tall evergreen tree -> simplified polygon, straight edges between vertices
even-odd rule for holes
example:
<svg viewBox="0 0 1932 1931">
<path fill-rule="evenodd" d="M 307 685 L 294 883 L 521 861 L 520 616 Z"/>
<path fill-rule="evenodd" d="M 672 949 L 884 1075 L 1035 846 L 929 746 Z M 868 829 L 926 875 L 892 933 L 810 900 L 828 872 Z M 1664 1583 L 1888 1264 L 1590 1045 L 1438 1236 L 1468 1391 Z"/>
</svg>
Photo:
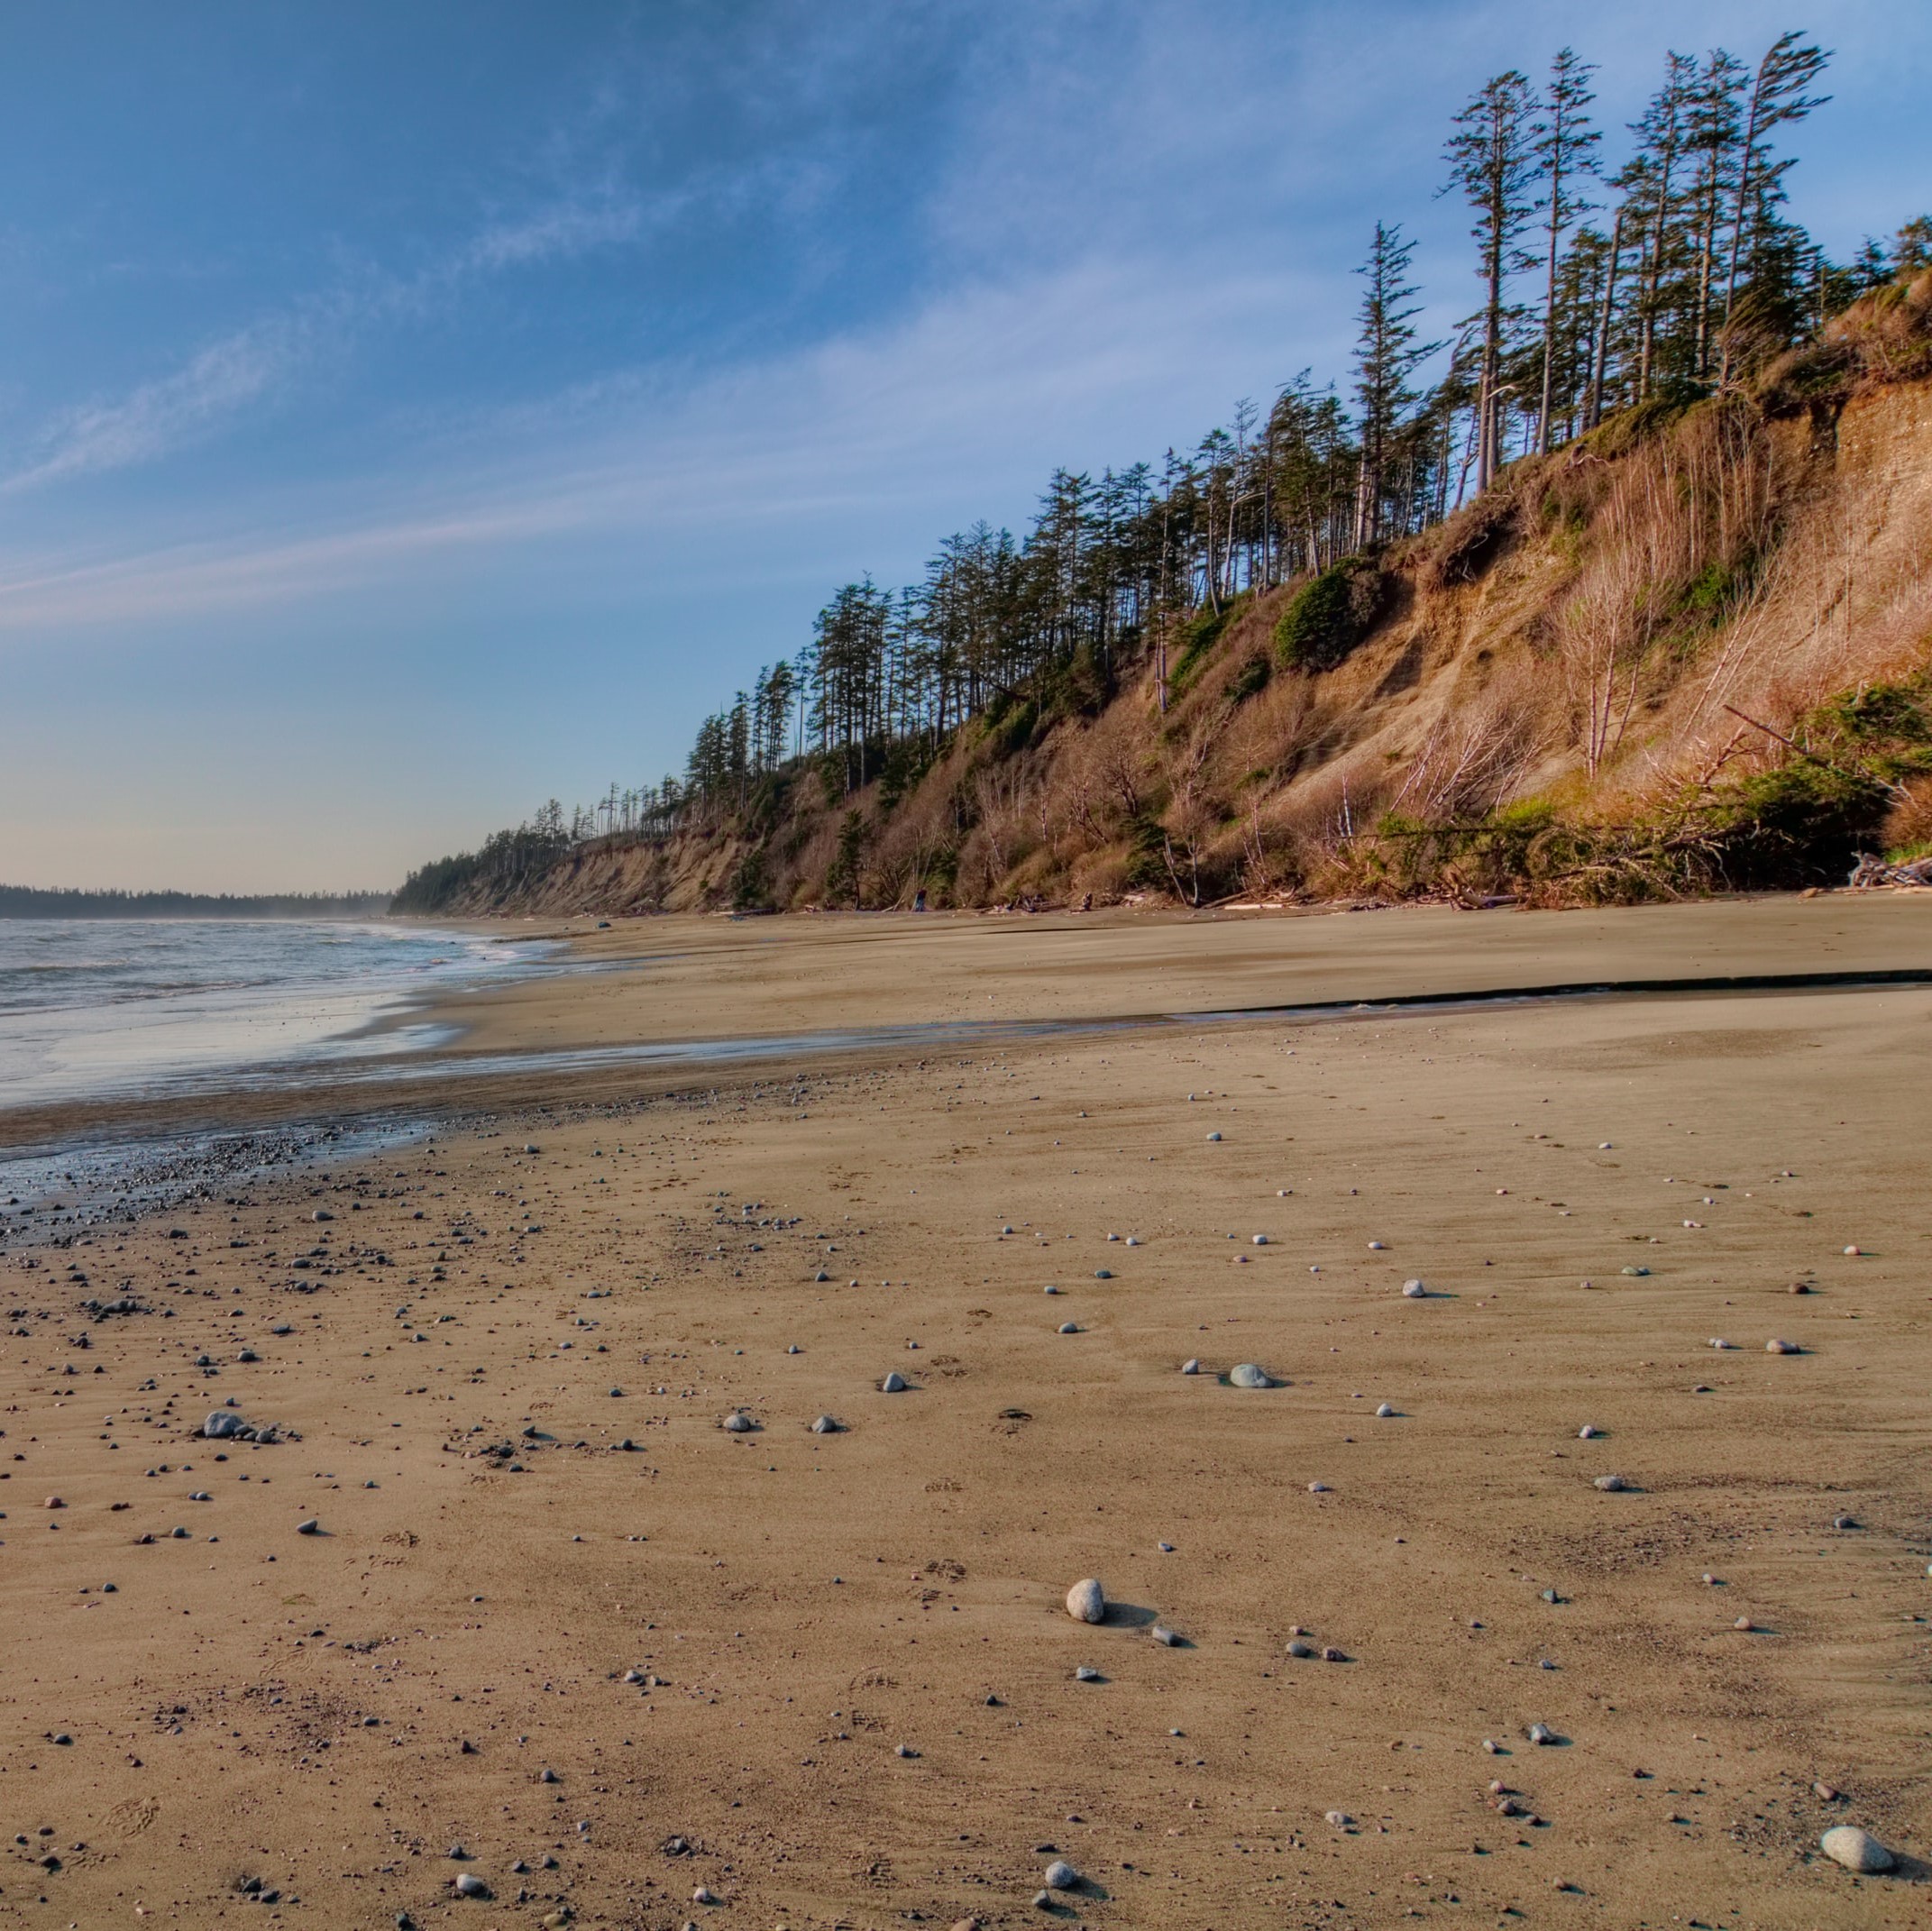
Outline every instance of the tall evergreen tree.
<svg viewBox="0 0 1932 1931">
<path fill-rule="evenodd" d="M 1591 124 L 1588 111 L 1595 97 L 1589 82 L 1596 69 L 1566 46 L 1553 58 L 1534 149 L 1543 188 L 1546 283 L 1537 443 L 1538 452 L 1547 453 L 1552 443 L 1551 425 L 1556 363 L 1559 270 L 1564 238 L 1571 224 L 1592 206 L 1580 192 L 1580 183 L 1596 172 L 1600 132 Z"/>
</svg>

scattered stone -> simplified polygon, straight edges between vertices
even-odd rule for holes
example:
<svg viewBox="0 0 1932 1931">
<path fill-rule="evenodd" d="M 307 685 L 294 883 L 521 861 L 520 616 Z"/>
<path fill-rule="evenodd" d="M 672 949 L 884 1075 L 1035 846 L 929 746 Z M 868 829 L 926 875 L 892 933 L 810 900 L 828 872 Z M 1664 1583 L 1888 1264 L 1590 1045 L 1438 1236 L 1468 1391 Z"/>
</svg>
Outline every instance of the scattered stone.
<svg viewBox="0 0 1932 1931">
<path fill-rule="evenodd" d="M 1318 1480 L 1310 1482 L 1308 1486 L 1308 1492 L 1316 1495 L 1331 1492 L 1329 1485 Z"/>
<path fill-rule="evenodd" d="M 50 1495 L 45 1499 L 42 1505 L 45 1509 L 51 1510 L 64 1509 L 68 1505 L 62 1497 L 57 1495 Z"/>
<path fill-rule="evenodd" d="M 1167 1647 L 1179 1647 L 1183 1640 L 1177 1632 L 1161 1624 L 1154 1624 L 1149 1633 L 1153 1642 Z"/>
<path fill-rule="evenodd" d="M 1813 1292 L 1811 1286 L 1807 1282 L 1800 1281 L 1791 1283 L 1787 1290 L 1789 1294 L 1796 1295 L 1807 1295 Z"/>
<path fill-rule="evenodd" d="M 1074 1676 L 1076 1681 L 1090 1683 L 1103 1681 L 1103 1678 L 1098 1670 L 1087 1665 L 1081 1665 L 1076 1668 Z"/>
<path fill-rule="evenodd" d="M 458 1895 L 485 1899 L 490 1899 L 492 1894 L 487 1882 L 478 1874 L 467 1872 L 459 1874 L 453 1881 L 453 1888 Z"/>
<path fill-rule="evenodd" d="M 311 1215 L 313 1222 L 320 1223 L 333 1221 L 334 1215 L 331 1211 L 325 1208 L 316 1208 Z"/>
<path fill-rule="evenodd" d="M 829 1414 L 819 1414 L 810 1425 L 811 1432 L 817 1434 L 829 1434 L 843 1432 L 842 1424 Z"/>
<path fill-rule="evenodd" d="M 1411 1279 L 1405 1282 L 1401 1292 L 1405 1297 L 1415 1299 L 1425 1298 L 1428 1291 L 1424 1282 L 1419 1279 Z"/>
<path fill-rule="evenodd" d="M 314 1536 L 320 1533 L 319 1521 L 315 1518 L 310 1518 L 297 1524 L 296 1533 L 306 1536 Z"/>
<path fill-rule="evenodd" d="M 1708 1344 L 1714 1350 L 1729 1350 L 1735 1348 L 1735 1344 L 1726 1339 L 1713 1337 Z"/>
<path fill-rule="evenodd" d="M 1832 1525 L 1835 1530 L 1845 1531 L 1853 1531 L 1861 1528 L 1861 1524 L 1851 1515 L 1840 1515 L 1834 1518 Z"/>
<path fill-rule="evenodd" d="M 1094 1277 L 1099 1280 L 1107 1280 L 1114 1277 L 1110 1270 L 1104 1268 L 1095 1269 Z"/>
<path fill-rule="evenodd" d="M 243 1416 L 235 1411 L 224 1409 L 212 1412 L 206 1418 L 201 1432 L 205 1439 L 229 1439 L 240 1436 L 246 1424 Z"/>
<path fill-rule="evenodd" d="M 1072 1864 L 1063 1860 L 1057 1860 L 1048 1866 L 1043 1875 L 1043 1881 L 1049 1890 L 1070 1891 L 1079 1889 L 1084 1881 L 1082 1876 Z"/>
<path fill-rule="evenodd" d="M 1646 1266 L 1637 1265 L 1630 1265 L 1621 1268 L 1620 1273 L 1625 1277 L 1647 1277 L 1651 1271 Z"/>
<path fill-rule="evenodd" d="M 1202 1370 L 1201 1363 L 1198 1358 L 1191 1358 L 1181 1366 L 1180 1373 L 1184 1375 L 1199 1375 Z"/>
<path fill-rule="evenodd" d="M 1827 1857 L 1848 1870 L 1865 1874 L 1880 1873 L 1891 1870 L 1896 1861 L 1892 1852 L 1859 1827 L 1845 1825 L 1827 1829 L 1820 1837 L 1820 1848 Z"/>
<path fill-rule="evenodd" d="M 1244 1389 L 1264 1389 L 1273 1387 L 1276 1384 L 1264 1369 L 1253 1363 L 1241 1363 L 1230 1369 L 1227 1379 L 1231 1386 Z"/>
<path fill-rule="evenodd" d="M 1207 1133 L 1206 1139 L 1210 1142 L 1220 1142 L 1222 1135 L 1217 1130 Z"/>
<path fill-rule="evenodd" d="M 1063 1335 L 1076 1334 L 1082 1332 L 1078 1323 L 1069 1321 L 1059 1324 L 1056 1332 Z"/>
<path fill-rule="evenodd" d="M 1058 1295 L 1060 1291 L 1057 1285 L 1048 1283 L 1043 1288 L 1043 1293 L 1048 1295 Z"/>
<path fill-rule="evenodd" d="M 890 1394 L 905 1391 L 909 1385 L 897 1371 L 890 1371 L 880 1384 L 880 1391 Z"/>
<path fill-rule="evenodd" d="M 1593 1424 L 1586 1424 L 1579 1430 L 1579 1440 L 1593 1440 L 1598 1437 L 1600 1431 Z"/>
<path fill-rule="evenodd" d="M 1379 1404 L 1376 1411 L 1377 1418 L 1386 1419 L 1396 1417 L 1397 1412 L 1390 1403 L 1384 1402 Z"/>
<path fill-rule="evenodd" d="M 1774 1338 L 1765 1343 L 1765 1352 L 1779 1355 L 1796 1355 L 1802 1351 L 1799 1344 L 1789 1340 Z"/>
<path fill-rule="evenodd" d="M 1735 1619 L 1733 1625 L 1735 1630 L 1745 1633 L 1750 1633 L 1753 1631 L 1755 1626 L 1750 1617 L 1741 1615 Z"/>
<path fill-rule="evenodd" d="M 1106 1604 L 1102 1584 L 1097 1579 L 1088 1578 L 1076 1581 L 1067 1592 L 1065 1602 L 1067 1614 L 1076 1621 L 1091 1624 L 1102 1624 L 1106 1615 Z"/>
<path fill-rule="evenodd" d="M 1351 1657 L 1337 1646 L 1325 1646 L 1321 1652 L 1321 1660 L 1332 1663 L 1345 1663 L 1351 1661 Z"/>
<path fill-rule="evenodd" d="M 1382 1251 L 1386 1250 L 1385 1243 L 1377 1239 L 1368 1243 L 1369 1249 L 1372 1251 Z"/>
<path fill-rule="evenodd" d="M 719 1901 L 708 1887 L 700 1885 L 691 1895 L 693 1903 L 703 1906 L 716 1906 Z"/>
<path fill-rule="evenodd" d="M 895 1754 L 902 1759 L 916 1759 L 920 1753 L 916 1749 L 903 1743 L 895 1745 Z"/>
<path fill-rule="evenodd" d="M 1553 1745 L 1557 1740 L 1556 1733 L 1547 1725 L 1539 1722 L 1530 1725 L 1526 1733 L 1528 1741 L 1534 1745 Z"/>
<path fill-rule="evenodd" d="M 1821 1801 L 1833 1802 L 1839 1800 L 1840 1794 L 1836 1789 L 1826 1782 L 1821 1780 L 1814 1782 L 1813 1789 L 1814 1793 Z"/>
<path fill-rule="evenodd" d="M 1842 1251 L 1845 1257 L 1860 1257 L 1863 1251 L 1858 1245 L 1846 1245 Z"/>
<path fill-rule="evenodd" d="M 1299 1660 L 1312 1659 L 1316 1652 L 1314 1647 L 1305 1640 L 1298 1637 L 1290 1641 L 1286 1646 L 1286 1652 L 1288 1657 Z"/>
<path fill-rule="evenodd" d="M 1595 1478 L 1595 1486 L 1598 1490 L 1608 1493 L 1629 1492 L 1634 1486 L 1625 1477 L 1616 1474 L 1607 1474 Z"/>
<path fill-rule="evenodd" d="M 1340 1809 L 1332 1809 L 1324 1814 L 1324 1820 L 1336 1829 L 1345 1829 L 1351 1827 L 1354 1821 L 1351 1815 Z"/>
<path fill-rule="evenodd" d="M 721 1425 L 726 1432 L 741 1434 L 752 1432 L 755 1425 L 750 1417 L 739 1411 L 734 1411 L 723 1419 Z"/>
<path fill-rule="evenodd" d="M 1269 1244 L 1269 1237 L 1264 1233 L 1258 1233 L 1251 1237 L 1251 1244 L 1256 1247 L 1262 1247 Z"/>
<path fill-rule="evenodd" d="M 541 1783 L 549 1784 L 555 1784 L 561 1781 L 560 1776 L 553 1768 L 545 1767 L 541 1772 L 538 1780 Z"/>
</svg>

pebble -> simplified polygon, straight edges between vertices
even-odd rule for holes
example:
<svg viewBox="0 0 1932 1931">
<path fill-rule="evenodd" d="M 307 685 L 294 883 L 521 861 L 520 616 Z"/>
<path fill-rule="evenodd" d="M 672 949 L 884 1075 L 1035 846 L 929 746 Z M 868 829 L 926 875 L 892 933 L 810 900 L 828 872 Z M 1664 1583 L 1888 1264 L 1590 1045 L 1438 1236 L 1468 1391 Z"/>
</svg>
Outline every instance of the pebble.
<svg viewBox="0 0 1932 1931">
<path fill-rule="evenodd" d="M 1251 1244 L 1256 1247 L 1261 1247 L 1269 1244 L 1269 1237 L 1262 1233 L 1258 1233 L 1251 1237 Z"/>
<path fill-rule="evenodd" d="M 1078 1323 L 1070 1321 L 1060 1323 L 1057 1330 L 1058 1333 L 1064 1335 L 1080 1333 L 1082 1331 Z"/>
<path fill-rule="evenodd" d="M 1308 1486 L 1308 1492 L 1316 1495 L 1331 1492 L 1328 1485 L 1320 1481 L 1312 1481 Z"/>
<path fill-rule="evenodd" d="M 1402 1291 L 1405 1297 L 1417 1299 L 1426 1297 L 1427 1290 L 1424 1282 L 1419 1279 L 1412 1279 L 1405 1282 Z"/>
<path fill-rule="evenodd" d="M 298 1524 L 296 1531 L 298 1535 L 312 1536 L 321 1533 L 319 1521 L 314 1517 Z"/>
<path fill-rule="evenodd" d="M 480 1876 L 472 1872 L 464 1872 L 458 1875 L 453 1881 L 455 1892 L 461 1896 L 488 1899 L 491 1895 L 489 1884 Z"/>
<path fill-rule="evenodd" d="M 1855 1518 L 1849 1515 L 1840 1515 L 1834 1518 L 1832 1525 L 1835 1530 L 1850 1531 L 1858 1529 L 1861 1525 Z"/>
<path fill-rule="evenodd" d="M 1795 1355 L 1802 1352 L 1799 1345 L 1787 1339 L 1774 1338 L 1768 1341 L 1765 1345 L 1765 1352 L 1779 1355 Z"/>
<path fill-rule="evenodd" d="M 1332 1809 L 1324 1814 L 1324 1820 L 1332 1826 L 1339 1829 L 1351 1826 L 1354 1820 L 1351 1815 L 1340 1809 Z"/>
<path fill-rule="evenodd" d="M 1735 1621 L 1733 1625 L 1735 1629 L 1741 1632 L 1749 1633 L 1753 1631 L 1754 1625 L 1750 1618 L 1746 1616 L 1739 1616 Z"/>
<path fill-rule="evenodd" d="M 1232 1386 L 1246 1389 L 1265 1389 L 1274 1386 L 1275 1383 L 1263 1368 L 1253 1363 L 1241 1363 L 1230 1369 L 1227 1380 Z"/>
<path fill-rule="evenodd" d="M 319 1223 L 332 1221 L 334 1217 L 332 1212 L 325 1208 L 318 1208 L 312 1213 L 312 1222 Z"/>
<path fill-rule="evenodd" d="M 1821 1801 L 1833 1802 L 1837 1800 L 1840 1794 L 1836 1788 L 1824 1781 L 1814 1781 L 1813 1789 L 1814 1793 Z"/>
<path fill-rule="evenodd" d="M 1708 1346 L 1715 1350 L 1730 1350 L 1736 1345 L 1727 1339 L 1713 1337 L 1708 1342 Z"/>
<path fill-rule="evenodd" d="M 908 1385 L 902 1376 L 896 1371 L 890 1371 L 880 1384 L 880 1390 L 889 1394 L 905 1391 Z"/>
<path fill-rule="evenodd" d="M 1150 1630 L 1151 1638 L 1155 1643 L 1167 1647 L 1180 1647 L 1182 1639 L 1176 1631 L 1157 1624 Z"/>
<path fill-rule="evenodd" d="M 789 1356 L 797 1355 L 802 1351 L 796 1343 L 788 1344 L 785 1353 Z"/>
<path fill-rule="evenodd" d="M 1077 1667 L 1074 1674 L 1076 1680 L 1082 1682 L 1096 1682 L 1103 1680 L 1101 1671 L 1090 1666 L 1084 1665 Z"/>
<path fill-rule="evenodd" d="M 1598 1490 L 1608 1493 L 1627 1492 L 1633 1485 L 1622 1475 L 1607 1474 L 1595 1478 L 1594 1485 Z"/>
<path fill-rule="evenodd" d="M 1222 1135 L 1217 1130 L 1210 1132 L 1206 1137 L 1208 1142 L 1218 1142 L 1222 1140 Z"/>
<path fill-rule="evenodd" d="M 1552 1745 L 1557 1742 L 1556 1734 L 1547 1725 L 1539 1722 L 1530 1725 L 1526 1733 L 1529 1743 L 1538 1745 Z"/>
<path fill-rule="evenodd" d="M 1378 1240 L 1368 1242 L 1369 1249 L 1372 1251 L 1385 1251 L 1385 1243 Z"/>
<path fill-rule="evenodd" d="M 1845 1257 L 1860 1257 L 1863 1251 L 1858 1245 L 1846 1245 L 1842 1251 Z"/>
<path fill-rule="evenodd" d="M 1638 1265 L 1630 1265 L 1621 1268 L 1621 1274 L 1626 1277 L 1647 1277 L 1650 1273 L 1648 1267 Z"/>
<path fill-rule="evenodd" d="M 1113 1277 L 1111 1271 L 1104 1268 L 1095 1269 L 1094 1277 L 1100 1280 L 1106 1280 Z"/>
<path fill-rule="evenodd" d="M 1311 1659 L 1316 1654 L 1314 1647 L 1303 1639 L 1296 1638 L 1287 1643 L 1286 1652 L 1288 1657 L 1302 1660 Z"/>
<path fill-rule="evenodd" d="M 1377 1418 L 1396 1418 L 1397 1412 L 1391 1404 L 1385 1402 L 1380 1404 L 1376 1411 Z"/>
<path fill-rule="evenodd" d="M 1579 1440 L 1590 1440 L 1598 1438 L 1600 1432 L 1594 1424 L 1585 1424 L 1579 1432 Z"/>
<path fill-rule="evenodd" d="M 829 1414 L 820 1414 L 810 1424 L 811 1432 L 817 1434 L 829 1434 L 842 1432 L 842 1424 Z"/>
<path fill-rule="evenodd" d="M 1067 1891 L 1078 1889 L 1083 1881 L 1081 1875 L 1074 1866 L 1063 1860 L 1057 1860 L 1048 1866 L 1043 1875 L 1043 1881 L 1048 1889 Z"/>
<path fill-rule="evenodd" d="M 721 1425 L 725 1431 L 735 1433 L 751 1432 L 755 1425 L 750 1417 L 738 1411 L 735 1411 L 723 1419 Z"/>
<path fill-rule="evenodd" d="M 1845 1825 L 1827 1829 L 1820 1837 L 1820 1847 L 1826 1856 L 1847 1869 L 1862 1873 L 1879 1873 L 1891 1870 L 1896 1861 L 1892 1852 L 1859 1827 Z"/>
<path fill-rule="evenodd" d="M 1048 1283 L 1043 1288 L 1043 1293 L 1048 1295 L 1058 1295 L 1060 1291 L 1057 1285 Z"/>
<path fill-rule="evenodd" d="M 1199 1375 L 1202 1370 L 1200 1360 L 1196 1358 L 1191 1358 L 1182 1365 L 1179 1372 L 1184 1375 Z"/>
<path fill-rule="evenodd" d="M 1070 1617 L 1078 1622 L 1093 1624 L 1103 1623 L 1106 1614 L 1106 1604 L 1102 1584 L 1097 1579 L 1088 1578 L 1077 1581 L 1069 1588 L 1065 1597 L 1065 1606 Z"/>
<path fill-rule="evenodd" d="M 716 1905 L 719 1901 L 715 1895 L 706 1886 L 699 1886 L 692 1894 L 692 1903 L 707 1906 Z"/>
</svg>

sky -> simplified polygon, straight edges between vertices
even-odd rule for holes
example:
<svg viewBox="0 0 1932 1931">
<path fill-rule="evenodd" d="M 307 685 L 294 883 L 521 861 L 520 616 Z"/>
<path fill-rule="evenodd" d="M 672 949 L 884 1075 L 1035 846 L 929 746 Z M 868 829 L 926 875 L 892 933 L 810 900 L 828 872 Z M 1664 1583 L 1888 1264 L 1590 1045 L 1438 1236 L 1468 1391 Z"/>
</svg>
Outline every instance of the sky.
<svg viewBox="0 0 1932 1931">
<path fill-rule="evenodd" d="M 1476 300 L 1465 209 L 1437 195 L 1449 118 L 1491 73 L 1541 69 L 1566 41 L 1593 62 L 1612 160 L 1671 48 L 1755 55 L 1785 27 L 1808 27 L 1833 53 L 1827 105 L 1793 137 L 1792 212 L 1840 260 L 1932 200 L 1932 8 L 1914 0 L 1836 0 L 1808 21 L 1790 4 L 1215 0 L 68 0 L 0 12 L 0 883 L 252 891 L 380 887 L 560 796 L 567 804 L 681 770 L 695 724 L 768 663 L 795 652 L 839 582 L 911 580 L 942 536 L 979 518 L 1021 528 L 1049 471 L 1158 459 L 1298 373 L 1346 383 L 1360 258 L 1377 219 L 1403 223 L 1437 336 Z"/>
</svg>

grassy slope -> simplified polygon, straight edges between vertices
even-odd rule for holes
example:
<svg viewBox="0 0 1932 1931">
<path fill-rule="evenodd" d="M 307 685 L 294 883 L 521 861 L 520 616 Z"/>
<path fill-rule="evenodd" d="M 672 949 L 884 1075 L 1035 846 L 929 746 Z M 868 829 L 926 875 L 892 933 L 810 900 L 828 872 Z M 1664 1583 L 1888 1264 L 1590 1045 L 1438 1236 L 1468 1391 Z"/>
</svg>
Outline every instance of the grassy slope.
<svg viewBox="0 0 1932 1931">
<path fill-rule="evenodd" d="M 1616 419 L 1576 446 L 1514 466 L 1494 490 L 1444 526 L 1330 581 L 1249 599 L 1178 639 L 1165 716 L 1149 659 L 1130 666 L 1110 696 L 1077 674 L 962 731 L 917 782 L 830 799 L 810 766 L 770 785 L 747 813 L 655 847 L 584 852 L 515 901 L 518 909 L 620 911 L 757 904 L 907 904 L 922 886 L 938 903 L 1101 900 L 1144 890 L 1204 901 L 1241 892 L 1332 895 L 1515 891 L 1552 901 L 1838 877 L 1854 847 L 1920 848 L 1932 836 L 1932 275 L 1844 317 L 1825 346 L 1786 357 L 1751 398 Z"/>
</svg>

